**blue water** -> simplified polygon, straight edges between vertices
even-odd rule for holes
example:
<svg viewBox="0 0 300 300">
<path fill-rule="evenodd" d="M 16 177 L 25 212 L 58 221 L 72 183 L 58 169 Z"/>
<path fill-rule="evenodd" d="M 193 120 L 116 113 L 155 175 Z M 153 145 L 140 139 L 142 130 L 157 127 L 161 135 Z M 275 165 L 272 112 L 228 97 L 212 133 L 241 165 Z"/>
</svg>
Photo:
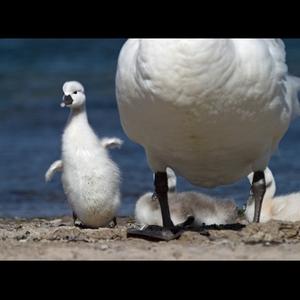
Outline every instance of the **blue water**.
<svg viewBox="0 0 300 300">
<path fill-rule="evenodd" d="M 152 189 L 152 175 L 147 165 L 146 158 L 141 147 L 129 141 L 123 132 L 119 119 L 114 92 L 114 80 L 118 54 L 125 40 L 119 39 L 76 40 L 72 39 L 45 40 L 41 39 L 31 40 L 0 40 L 0 217 L 41 217 L 71 214 L 63 193 L 59 175 L 49 184 L 44 184 L 44 173 L 52 162 L 60 157 L 60 142 L 61 134 L 68 116 L 68 111 L 59 107 L 62 96 L 62 84 L 69 80 L 77 80 L 82 82 L 86 88 L 88 100 L 88 111 L 90 122 L 100 136 L 117 136 L 125 140 L 122 150 L 112 150 L 111 155 L 120 166 L 123 173 L 122 194 L 123 204 L 120 210 L 120 215 L 131 215 L 138 196 Z M 281 144 L 280 151 L 272 158 L 271 167 L 276 177 L 279 195 L 300 190 L 300 119 L 294 122 Z M 212 195 L 232 197 L 242 206 L 249 191 L 249 185 L 246 179 L 230 186 L 209 190 L 196 188 L 179 178 L 179 190 L 200 190 Z M 290 73 L 300 76 L 300 39 L 286 40 L 288 62 Z"/>
</svg>

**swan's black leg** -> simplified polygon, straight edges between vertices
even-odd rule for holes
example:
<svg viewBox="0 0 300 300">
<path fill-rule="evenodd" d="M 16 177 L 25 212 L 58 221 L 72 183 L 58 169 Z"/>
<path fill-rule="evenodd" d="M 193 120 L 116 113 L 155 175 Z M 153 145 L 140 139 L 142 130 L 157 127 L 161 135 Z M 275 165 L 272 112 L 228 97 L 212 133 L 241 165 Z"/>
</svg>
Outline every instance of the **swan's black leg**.
<svg viewBox="0 0 300 300">
<path fill-rule="evenodd" d="M 174 228 L 174 225 L 171 219 L 168 201 L 168 182 L 167 173 L 165 172 L 163 173 L 156 173 L 154 182 L 155 188 L 155 192 L 153 196 L 153 200 L 158 200 L 160 204 L 162 216 L 163 226 L 165 228 L 170 229 Z"/>
<path fill-rule="evenodd" d="M 193 222 L 195 218 L 191 217 L 187 221 L 182 224 L 175 226 L 174 225 L 171 219 L 168 201 L 168 180 L 166 172 L 159 172 L 155 174 L 154 187 L 155 185 L 155 192 L 153 196 L 153 201 L 159 201 L 162 215 L 163 227 L 151 225 L 142 230 L 138 230 L 128 229 L 128 237 L 137 237 L 152 240 L 160 240 L 167 241 L 176 239 L 180 237 L 185 227 L 190 226 Z"/>
<path fill-rule="evenodd" d="M 255 204 L 254 218 L 253 221 L 254 223 L 258 223 L 260 222 L 260 218 L 263 200 L 266 190 L 266 185 L 265 176 L 264 172 L 260 171 L 254 172 L 254 176 L 251 191 L 251 196 L 254 198 Z"/>
</svg>

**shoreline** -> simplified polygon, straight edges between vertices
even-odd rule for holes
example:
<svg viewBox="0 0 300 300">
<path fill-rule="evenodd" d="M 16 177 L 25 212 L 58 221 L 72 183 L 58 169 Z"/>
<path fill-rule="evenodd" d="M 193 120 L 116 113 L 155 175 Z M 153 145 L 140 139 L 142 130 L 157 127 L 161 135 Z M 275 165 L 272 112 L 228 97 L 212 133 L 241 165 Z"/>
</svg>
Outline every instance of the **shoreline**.
<svg viewBox="0 0 300 300">
<path fill-rule="evenodd" d="M 59 218 L 39 219 L 0 219 L 0 260 L 300 260 L 300 222 L 292 223 L 273 221 L 263 224 L 249 224 L 244 228 L 235 230 L 210 228 L 201 233 L 189 231 L 184 233 L 178 240 L 167 242 L 153 242 L 131 238 L 127 238 L 127 229 L 133 226 L 134 220 L 126 217 L 118 218 L 118 226 L 114 228 L 104 228 L 95 230 L 75 228 L 72 224 L 72 218 L 67 216 Z"/>
</svg>

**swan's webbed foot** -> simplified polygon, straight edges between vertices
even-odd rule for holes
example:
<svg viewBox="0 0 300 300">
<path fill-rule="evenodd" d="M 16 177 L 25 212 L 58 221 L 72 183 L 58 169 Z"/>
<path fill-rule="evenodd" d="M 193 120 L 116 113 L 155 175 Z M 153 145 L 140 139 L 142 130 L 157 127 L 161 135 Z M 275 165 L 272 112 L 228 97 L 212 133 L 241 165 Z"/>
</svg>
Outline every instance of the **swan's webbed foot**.
<svg viewBox="0 0 300 300">
<path fill-rule="evenodd" d="M 168 241 L 177 239 L 181 236 L 182 232 L 183 231 L 179 228 L 173 227 L 175 228 L 170 229 L 154 225 L 151 225 L 146 227 L 146 228 L 142 230 L 132 229 L 128 229 L 127 232 L 127 237 L 138 238 L 147 240 L 152 241 Z"/>
<path fill-rule="evenodd" d="M 164 227 L 153 225 L 146 226 L 146 227 L 140 230 L 136 229 L 128 229 L 127 233 L 127 237 L 139 238 L 148 240 L 153 241 L 169 241 L 174 240 L 180 238 L 180 237 L 185 230 L 188 230 L 193 223 L 195 218 L 191 216 L 183 223 L 176 226 L 170 227 Z"/>
<path fill-rule="evenodd" d="M 142 238 L 154 241 L 168 241 L 178 239 L 184 231 L 186 229 L 190 227 L 194 221 L 194 217 L 190 217 L 183 223 L 176 226 L 175 227 L 171 219 L 168 201 L 168 180 L 166 172 L 159 172 L 155 174 L 155 181 L 154 183 L 155 187 L 155 191 L 153 197 L 154 198 L 159 201 L 161 210 L 163 227 L 151 225 L 141 230 L 132 229 L 128 229 L 127 234 L 128 237 Z"/>
</svg>

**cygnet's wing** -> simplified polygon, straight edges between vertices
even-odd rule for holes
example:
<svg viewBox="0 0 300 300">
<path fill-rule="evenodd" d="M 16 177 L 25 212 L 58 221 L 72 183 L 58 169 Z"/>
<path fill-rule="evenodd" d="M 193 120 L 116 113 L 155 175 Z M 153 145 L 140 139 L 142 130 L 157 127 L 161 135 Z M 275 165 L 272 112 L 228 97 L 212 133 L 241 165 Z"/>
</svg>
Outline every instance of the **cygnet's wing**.
<svg viewBox="0 0 300 300">
<path fill-rule="evenodd" d="M 62 160 L 57 160 L 59 161 L 56 161 L 52 164 L 48 170 L 45 175 L 45 180 L 46 182 L 50 182 L 51 181 L 53 177 L 56 172 L 61 172 L 63 169 L 63 164 Z"/>
<path fill-rule="evenodd" d="M 117 138 L 104 138 L 100 140 L 101 143 L 103 147 L 105 147 L 107 149 L 113 149 L 118 148 L 120 149 L 123 144 L 123 141 L 121 139 Z"/>
<path fill-rule="evenodd" d="M 293 112 L 292 117 L 295 118 L 299 116 L 300 116 L 300 105 L 299 101 L 300 99 L 299 95 L 300 91 L 300 79 L 299 77 L 291 76 L 291 75 L 287 77 L 287 101 L 289 101 Z"/>
</svg>

